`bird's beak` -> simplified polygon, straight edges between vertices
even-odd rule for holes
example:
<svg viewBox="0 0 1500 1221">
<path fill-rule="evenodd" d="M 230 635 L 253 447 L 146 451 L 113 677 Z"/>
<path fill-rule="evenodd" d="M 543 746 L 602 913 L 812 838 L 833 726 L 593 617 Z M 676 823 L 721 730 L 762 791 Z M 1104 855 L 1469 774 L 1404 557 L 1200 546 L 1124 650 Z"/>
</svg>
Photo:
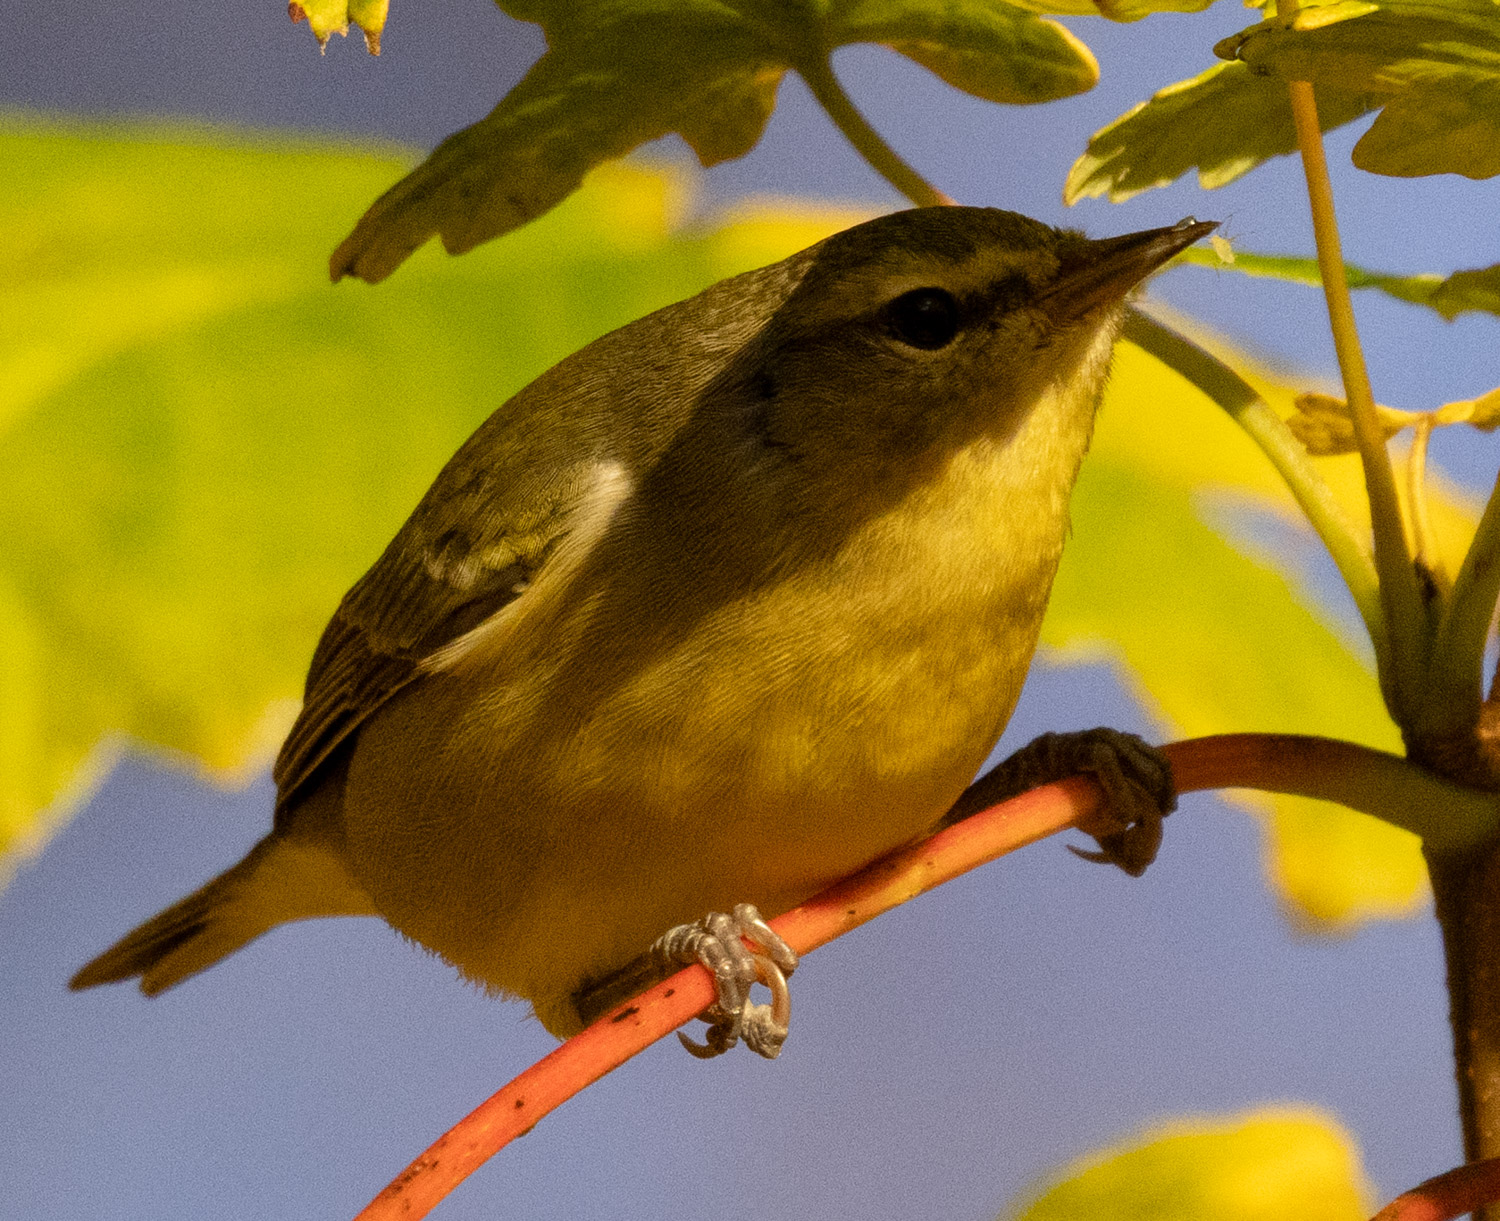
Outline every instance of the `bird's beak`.
<svg viewBox="0 0 1500 1221">
<path fill-rule="evenodd" d="M 1040 297 L 1039 304 L 1058 321 L 1068 321 L 1079 318 L 1097 308 L 1118 303 L 1137 284 L 1180 252 L 1218 227 L 1218 222 L 1201 222 L 1188 218 L 1171 227 L 1151 230 L 1088 242 L 1076 257 L 1065 261 L 1057 279 Z"/>
</svg>

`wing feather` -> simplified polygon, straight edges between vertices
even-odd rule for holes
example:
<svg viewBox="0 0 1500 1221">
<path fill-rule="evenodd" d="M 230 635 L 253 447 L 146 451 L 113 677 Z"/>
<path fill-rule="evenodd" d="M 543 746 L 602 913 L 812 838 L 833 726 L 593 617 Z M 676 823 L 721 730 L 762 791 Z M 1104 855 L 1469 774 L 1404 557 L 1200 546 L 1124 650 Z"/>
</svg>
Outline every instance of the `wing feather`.
<svg viewBox="0 0 1500 1221">
<path fill-rule="evenodd" d="M 311 790 L 311 783 L 334 752 L 372 714 L 401 689 L 422 676 L 425 638 L 417 648 L 404 648 L 389 643 L 381 647 L 378 636 L 354 621 L 342 605 L 323 632 L 310 668 L 303 709 L 281 749 L 272 773 L 278 788 L 278 809 L 287 808 Z M 457 607 L 442 623 L 426 633 L 434 648 L 459 637 L 519 596 L 522 587 L 519 580 Z"/>
<path fill-rule="evenodd" d="M 524 598 L 564 539 L 581 527 L 587 532 L 618 493 L 660 456 L 699 406 L 698 398 L 761 327 L 801 276 L 812 252 L 732 279 L 602 337 L 549 370 L 499 408 L 455 454 L 380 558 L 344 598 L 318 643 L 307 681 L 303 707 L 272 770 L 278 787 L 277 816 L 280 821 L 320 782 L 329 761 L 393 695 L 432 672 L 426 662 L 518 599 Z"/>
</svg>

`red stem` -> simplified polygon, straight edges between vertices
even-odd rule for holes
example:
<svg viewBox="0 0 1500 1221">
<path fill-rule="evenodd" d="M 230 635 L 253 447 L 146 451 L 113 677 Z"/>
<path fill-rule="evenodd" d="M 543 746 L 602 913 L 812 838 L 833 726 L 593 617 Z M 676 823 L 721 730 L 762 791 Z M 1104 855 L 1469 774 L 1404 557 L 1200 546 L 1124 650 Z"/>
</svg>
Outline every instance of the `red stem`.
<svg viewBox="0 0 1500 1221">
<path fill-rule="evenodd" d="M 1461 1167 L 1431 1179 L 1395 1199 L 1377 1214 L 1372 1221 L 1450 1221 L 1491 1203 L 1500 1202 L 1500 1158 L 1493 1158 Z"/>
</svg>

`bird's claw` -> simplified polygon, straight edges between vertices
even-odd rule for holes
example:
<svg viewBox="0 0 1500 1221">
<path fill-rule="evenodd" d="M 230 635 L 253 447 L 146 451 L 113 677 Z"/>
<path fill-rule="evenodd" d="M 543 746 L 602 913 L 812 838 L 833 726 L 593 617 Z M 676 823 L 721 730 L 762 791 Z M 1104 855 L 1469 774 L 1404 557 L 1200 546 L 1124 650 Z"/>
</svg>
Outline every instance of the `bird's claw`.
<svg viewBox="0 0 1500 1221">
<path fill-rule="evenodd" d="M 752 904 L 738 904 L 732 913 L 711 913 L 699 922 L 670 929 L 655 945 L 654 955 L 672 964 L 700 963 L 714 975 L 717 1000 L 703 1016 L 710 1024 L 704 1043 L 696 1043 L 679 1031 L 679 1040 L 698 1058 L 710 1058 L 731 1050 L 742 1038 L 751 1050 L 768 1059 L 776 1059 L 787 1035 L 790 1012 L 789 990 L 785 979 L 797 967 L 797 954 L 769 927 Z M 773 992 L 770 1005 L 752 1002 L 749 990 L 758 981 Z"/>
<path fill-rule="evenodd" d="M 1105 792 L 1106 802 L 1100 813 L 1106 827 L 1087 827 L 1099 845 L 1098 850 L 1085 850 L 1069 845 L 1071 851 L 1085 859 L 1103 864 L 1113 864 L 1133 876 L 1141 876 L 1156 857 L 1163 838 L 1163 820 L 1177 805 L 1177 796 L 1168 759 L 1136 735 L 1099 728 L 1078 735 L 1060 735 L 1076 754 L 1074 770 L 1091 776 Z"/>
<path fill-rule="evenodd" d="M 942 822 L 947 826 L 991 804 L 1036 787 L 1077 775 L 1090 775 L 1102 788 L 1107 798 L 1097 816 L 1080 826 L 1098 841 L 1098 851 L 1070 849 L 1087 860 L 1116 865 L 1133 876 L 1141 875 L 1154 859 L 1162 841 L 1163 818 L 1176 807 L 1176 793 L 1168 758 L 1136 735 L 1105 728 L 1075 732 L 1043 734 L 984 775 L 963 796 Z"/>
</svg>

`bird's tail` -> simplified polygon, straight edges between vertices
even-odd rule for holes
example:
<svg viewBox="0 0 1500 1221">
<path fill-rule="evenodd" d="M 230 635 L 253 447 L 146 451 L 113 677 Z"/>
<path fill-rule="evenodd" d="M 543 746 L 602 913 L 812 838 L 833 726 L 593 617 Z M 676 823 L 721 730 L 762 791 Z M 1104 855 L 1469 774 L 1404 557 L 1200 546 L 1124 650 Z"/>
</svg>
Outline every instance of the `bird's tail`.
<svg viewBox="0 0 1500 1221">
<path fill-rule="evenodd" d="M 79 970 L 68 984 L 74 991 L 139 977 L 143 993 L 154 996 L 225 958 L 280 923 L 320 916 L 377 914 L 366 894 L 350 880 L 340 861 L 323 846 L 296 841 L 274 833 L 261 841 L 241 862 L 144 923 Z"/>
</svg>

